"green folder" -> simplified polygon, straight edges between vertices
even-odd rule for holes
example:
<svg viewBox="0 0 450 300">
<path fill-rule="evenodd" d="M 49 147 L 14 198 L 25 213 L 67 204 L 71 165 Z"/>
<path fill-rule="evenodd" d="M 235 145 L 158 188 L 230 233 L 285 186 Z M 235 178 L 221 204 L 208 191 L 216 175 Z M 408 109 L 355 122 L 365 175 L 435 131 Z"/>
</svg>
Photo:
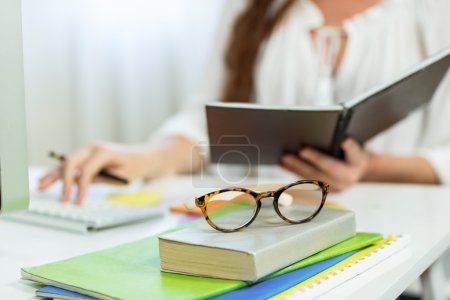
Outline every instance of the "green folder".
<svg viewBox="0 0 450 300">
<path fill-rule="evenodd" d="M 201 277 L 161 272 L 160 267 L 157 235 L 144 239 L 108 249 L 83 255 L 69 259 L 39 266 L 21 269 L 23 279 L 32 280 L 43 284 L 50 285 L 102 299 L 202 299 L 215 296 L 244 286 L 249 283 L 241 281 Z M 355 236 L 274 273 L 262 280 L 277 276 L 311 264 L 354 250 L 362 248 L 382 239 L 382 235 L 374 233 L 357 233 Z"/>
</svg>

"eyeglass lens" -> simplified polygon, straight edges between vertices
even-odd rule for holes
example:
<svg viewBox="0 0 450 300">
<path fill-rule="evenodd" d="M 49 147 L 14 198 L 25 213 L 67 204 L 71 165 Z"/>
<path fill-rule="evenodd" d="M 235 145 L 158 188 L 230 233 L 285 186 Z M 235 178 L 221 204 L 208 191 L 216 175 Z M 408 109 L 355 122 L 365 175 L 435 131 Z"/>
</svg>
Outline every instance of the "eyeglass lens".
<svg viewBox="0 0 450 300">
<path fill-rule="evenodd" d="M 283 216 L 293 222 L 300 222 L 309 218 L 315 214 L 320 209 L 323 194 L 322 189 L 318 185 L 311 183 L 302 183 L 292 186 L 281 193 L 278 202 L 278 209 Z"/>
<path fill-rule="evenodd" d="M 207 209 L 209 219 L 219 228 L 231 230 L 240 228 L 251 220 L 255 214 L 257 207 L 256 199 L 251 195 L 245 192 L 233 191 L 228 191 L 215 195 L 209 199 L 206 209 Z"/>
</svg>

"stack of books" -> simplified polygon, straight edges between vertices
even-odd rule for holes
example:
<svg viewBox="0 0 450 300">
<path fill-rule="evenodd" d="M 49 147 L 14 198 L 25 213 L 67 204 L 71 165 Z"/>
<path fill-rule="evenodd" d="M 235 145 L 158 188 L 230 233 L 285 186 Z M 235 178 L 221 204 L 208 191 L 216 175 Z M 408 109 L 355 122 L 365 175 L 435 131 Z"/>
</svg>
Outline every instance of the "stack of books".
<svg viewBox="0 0 450 300">
<path fill-rule="evenodd" d="M 298 295 L 302 298 L 314 298 L 362 272 L 406 246 L 408 238 L 404 236 L 390 236 L 384 239 L 380 234 L 355 232 L 355 215 L 350 211 L 326 208 L 311 222 L 293 226 L 271 218 L 257 218 L 253 224 L 244 231 L 228 234 L 216 231 L 200 220 L 168 232 L 131 243 L 58 262 L 22 269 L 22 278 L 46 285 L 36 292 L 38 296 L 57 299 L 263 299 L 271 298 L 282 299 Z M 319 284 L 327 277 L 326 284 Z M 351 266 L 358 264 L 357 268 Z"/>
</svg>

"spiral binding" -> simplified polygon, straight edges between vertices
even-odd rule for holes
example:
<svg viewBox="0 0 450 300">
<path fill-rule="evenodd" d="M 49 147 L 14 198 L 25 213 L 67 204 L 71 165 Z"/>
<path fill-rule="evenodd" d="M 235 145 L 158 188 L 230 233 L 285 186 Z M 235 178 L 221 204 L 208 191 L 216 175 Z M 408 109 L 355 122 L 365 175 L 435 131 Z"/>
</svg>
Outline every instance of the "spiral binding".
<svg viewBox="0 0 450 300">
<path fill-rule="evenodd" d="M 410 242 L 410 237 L 406 235 L 389 235 L 389 236 L 369 247 L 358 252 L 339 263 L 298 284 L 269 299 L 278 300 L 284 299 L 288 300 L 295 299 L 308 299 L 317 297 L 329 290 L 358 275 L 391 256 L 405 247 Z"/>
</svg>

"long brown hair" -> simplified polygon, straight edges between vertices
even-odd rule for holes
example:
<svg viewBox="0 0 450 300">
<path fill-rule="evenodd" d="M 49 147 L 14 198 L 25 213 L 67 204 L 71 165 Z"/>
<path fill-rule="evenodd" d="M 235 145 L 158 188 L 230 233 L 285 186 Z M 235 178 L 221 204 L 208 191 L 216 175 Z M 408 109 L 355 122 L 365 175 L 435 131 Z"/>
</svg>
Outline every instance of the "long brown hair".
<svg viewBox="0 0 450 300">
<path fill-rule="evenodd" d="M 274 29 L 295 1 L 296 0 L 285 0 L 283 4 L 274 11 L 274 7 L 276 0 L 248 0 L 248 5 L 241 15 L 235 21 L 233 30 L 228 43 L 228 47 L 225 55 L 226 77 L 222 96 L 222 100 L 228 102 L 249 102 L 254 94 L 254 71 L 258 54 L 262 44 L 270 35 Z"/>
</svg>

